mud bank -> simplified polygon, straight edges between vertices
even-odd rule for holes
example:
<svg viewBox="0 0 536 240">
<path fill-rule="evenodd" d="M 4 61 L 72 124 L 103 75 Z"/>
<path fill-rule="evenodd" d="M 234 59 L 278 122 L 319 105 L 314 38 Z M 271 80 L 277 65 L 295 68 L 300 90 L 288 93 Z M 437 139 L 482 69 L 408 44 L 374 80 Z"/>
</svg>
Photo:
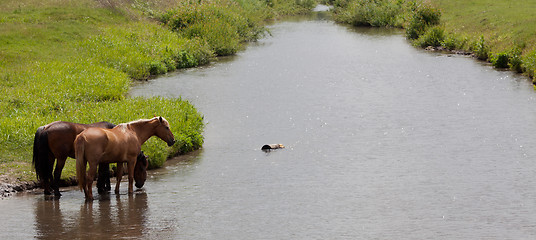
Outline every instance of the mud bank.
<svg viewBox="0 0 536 240">
<path fill-rule="evenodd" d="M 0 199 L 4 198 L 9 197 L 18 192 L 35 189 L 39 187 L 40 187 L 38 182 L 27 182 L 11 181 L 6 178 L 2 178 L 0 184 Z"/>
</svg>

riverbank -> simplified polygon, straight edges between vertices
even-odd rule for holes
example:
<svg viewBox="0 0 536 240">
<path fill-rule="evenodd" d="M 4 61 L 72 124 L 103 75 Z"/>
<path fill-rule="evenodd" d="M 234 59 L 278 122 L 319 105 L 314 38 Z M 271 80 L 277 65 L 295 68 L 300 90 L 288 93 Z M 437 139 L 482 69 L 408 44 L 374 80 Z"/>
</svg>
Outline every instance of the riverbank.
<svg viewBox="0 0 536 240">
<path fill-rule="evenodd" d="M 502 69 L 509 69 L 526 75 L 534 80 L 536 69 L 536 21 L 532 13 L 536 8 L 536 2 L 525 0 L 514 3 L 489 0 L 467 1 L 434 0 L 428 1 L 408 1 L 386 0 L 376 1 L 358 0 L 329 1 L 335 5 L 335 19 L 340 22 L 356 25 L 361 25 L 381 27 L 398 27 L 406 29 L 406 35 L 415 46 L 431 49 L 438 49 L 458 53 L 469 53 L 481 60 L 490 62 L 494 67 Z"/>
<path fill-rule="evenodd" d="M 178 143 L 169 148 L 157 139 L 150 139 L 143 147 L 143 151 L 150 157 L 150 168 L 158 168 L 171 156 L 199 149 L 203 143 L 203 117 L 190 102 L 179 99 L 149 98 L 134 98 L 126 96 L 133 80 L 143 80 L 181 68 L 194 67 L 208 63 L 216 56 L 233 54 L 240 50 L 243 42 L 256 40 L 264 34 L 264 21 L 288 14 L 295 14 L 308 11 L 314 6 L 314 1 L 281 0 L 277 1 L 243 1 L 219 0 L 198 2 L 162 0 L 134 1 L 121 0 L 111 1 L 89 0 L 76 1 L 72 0 L 18 1 L 9 0 L 2 3 L 0 22 L 0 88 L 3 94 L 0 98 L 0 150 L 0 183 L 17 186 L 32 185 L 36 178 L 31 166 L 33 135 L 38 127 L 57 120 L 85 123 L 104 121 L 119 123 L 161 115 L 167 118 Z M 61 177 L 67 179 L 75 175 L 74 161 L 68 160 Z M 196 22 L 183 20 L 196 18 Z M 203 20 L 198 16 L 207 16 Z"/>
</svg>

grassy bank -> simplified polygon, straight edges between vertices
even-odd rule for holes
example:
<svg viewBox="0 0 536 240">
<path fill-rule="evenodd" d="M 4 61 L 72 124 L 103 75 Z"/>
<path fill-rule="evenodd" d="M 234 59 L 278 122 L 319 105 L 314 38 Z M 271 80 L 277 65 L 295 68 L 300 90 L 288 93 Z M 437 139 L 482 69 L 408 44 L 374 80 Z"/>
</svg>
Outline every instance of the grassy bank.
<svg viewBox="0 0 536 240">
<path fill-rule="evenodd" d="M 133 80 L 141 80 L 181 68 L 198 66 L 207 63 L 216 56 L 234 54 L 245 41 L 254 41 L 264 33 L 263 21 L 282 15 L 310 10 L 309 1 L 281 0 L 244 0 L 184 1 L 158 0 L 137 1 L 121 0 L 112 1 L 96 0 L 49 0 L 41 1 L 19 0 L 4 0 L 0 9 L 0 92 L 0 147 L 0 175 L 3 179 L 27 181 L 35 180 L 35 174 L 30 166 L 33 135 L 39 126 L 58 120 L 86 123 L 104 121 L 118 123 L 145 118 L 151 118 L 154 114 L 164 116 L 170 123 L 178 143 L 170 148 L 157 139 L 152 139 L 143 146 L 143 150 L 150 158 L 151 167 L 160 167 L 168 157 L 198 148 L 202 145 L 203 118 L 191 104 L 180 99 L 147 98 L 130 98 L 126 95 Z M 63 177 L 74 176 L 74 161 L 68 161 Z M 277 10 L 287 5 L 286 11 Z"/>
<path fill-rule="evenodd" d="M 496 68 L 509 68 L 514 71 L 523 73 L 534 79 L 536 72 L 536 19 L 533 13 L 536 9 L 536 2 L 527 0 L 512 2 L 485 0 L 466 1 L 456 0 L 438 0 L 420 1 L 398 0 L 333 0 L 329 2 L 335 6 L 335 13 L 337 21 L 357 25 L 398 27 L 405 28 L 407 38 L 412 40 L 416 46 L 425 47 L 431 46 L 436 48 L 454 51 L 472 52 L 479 59 L 491 62 Z"/>
<path fill-rule="evenodd" d="M 471 1 L 451 0 L 431 0 L 432 5 L 442 11 L 442 24 L 447 36 L 458 40 L 461 44 L 461 48 L 475 52 L 480 51 L 480 58 L 490 61 L 495 66 L 501 68 L 510 68 L 515 71 L 523 72 L 534 79 L 536 71 L 536 17 L 534 13 L 536 10 L 536 2 L 529 0 L 522 0 L 513 2 L 507 1 L 479 0 Z M 484 51 L 479 47 L 484 44 Z M 470 43 L 464 46 L 464 42 Z"/>
</svg>

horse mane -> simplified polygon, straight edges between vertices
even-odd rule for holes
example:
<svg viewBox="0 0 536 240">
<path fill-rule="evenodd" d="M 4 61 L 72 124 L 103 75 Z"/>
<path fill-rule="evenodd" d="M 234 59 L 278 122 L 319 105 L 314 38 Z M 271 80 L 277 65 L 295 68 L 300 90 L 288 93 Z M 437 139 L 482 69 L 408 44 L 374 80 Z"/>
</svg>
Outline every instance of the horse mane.
<svg viewBox="0 0 536 240">
<path fill-rule="evenodd" d="M 128 128 L 128 124 L 130 123 L 122 123 L 120 124 L 119 124 L 115 127 L 118 128 L 123 132 L 127 132 L 126 131 Z"/>
<path fill-rule="evenodd" d="M 132 121 L 125 123 L 118 124 L 117 127 L 122 127 L 120 128 L 124 131 L 126 131 L 129 125 L 134 125 L 138 123 L 142 123 L 149 122 L 153 120 L 158 120 L 158 118 L 162 118 L 162 121 L 166 123 L 169 127 L 169 124 L 167 120 L 165 118 L 161 117 L 153 117 L 155 118 L 147 119 L 140 119 Z"/>
<path fill-rule="evenodd" d="M 162 118 L 163 122 L 165 122 L 169 124 L 167 120 L 163 117 L 160 117 L 156 116 L 156 117 L 149 119 L 143 119 L 135 120 L 127 123 L 123 123 L 127 125 L 132 124 L 134 124 L 144 122 L 148 122 L 154 120 L 158 120 L 158 118 Z"/>
<path fill-rule="evenodd" d="M 137 120 L 131 121 L 127 123 L 124 124 L 134 124 L 143 122 L 147 122 L 151 120 L 152 119 L 141 119 Z"/>
</svg>

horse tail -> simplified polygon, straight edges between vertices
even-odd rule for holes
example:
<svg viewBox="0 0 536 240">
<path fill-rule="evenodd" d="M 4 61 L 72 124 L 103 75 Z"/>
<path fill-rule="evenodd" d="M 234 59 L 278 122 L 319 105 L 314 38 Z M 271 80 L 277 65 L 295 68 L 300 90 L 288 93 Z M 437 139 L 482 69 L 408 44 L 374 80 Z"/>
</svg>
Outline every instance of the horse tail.
<svg viewBox="0 0 536 240">
<path fill-rule="evenodd" d="M 85 145 L 84 136 L 80 135 L 76 137 L 74 144 L 75 149 L 76 167 L 76 173 L 78 181 L 78 185 L 81 191 L 83 191 L 85 187 L 86 183 L 86 168 L 87 162 L 85 158 Z"/>
<path fill-rule="evenodd" d="M 45 180 L 51 178 L 51 171 L 49 171 L 50 167 L 49 159 L 48 158 L 51 151 L 48 142 L 48 134 L 46 130 L 44 130 L 44 126 L 40 126 L 37 130 L 34 137 L 33 154 L 32 166 L 35 168 L 36 174 L 38 180 Z"/>
</svg>

